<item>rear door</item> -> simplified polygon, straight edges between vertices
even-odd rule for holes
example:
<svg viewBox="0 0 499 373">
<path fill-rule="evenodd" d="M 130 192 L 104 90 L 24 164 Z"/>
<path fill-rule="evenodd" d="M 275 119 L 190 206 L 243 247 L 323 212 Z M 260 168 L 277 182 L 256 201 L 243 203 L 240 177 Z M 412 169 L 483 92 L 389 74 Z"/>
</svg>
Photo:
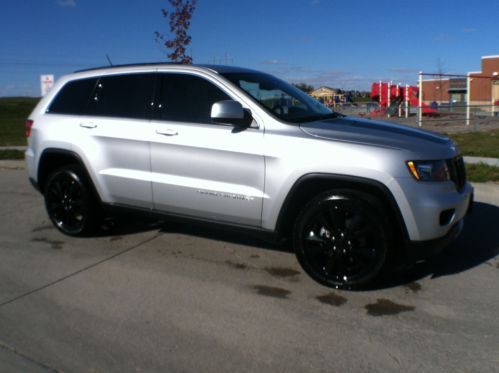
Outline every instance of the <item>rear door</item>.
<svg viewBox="0 0 499 373">
<path fill-rule="evenodd" d="M 150 176 L 149 131 L 152 99 L 155 75 L 151 73 L 130 73 L 105 76 L 99 79 L 89 101 L 85 115 L 80 118 L 79 131 L 80 141 L 75 141 L 75 146 L 83 147 L 78 152 L 85 155 L 95 176 L 98 180 L 99 191 L 104 201 L 116 204 L 147 208 L 152 208 L 152 197 Z"/>
<path fill-rule="evenodd" d="M 195 217 L 260 227 L 264 182 L 263 129 L 256 126 L 242 130 L 229 125 L 213 124 L 210 118 L 212 104 L 218 101 L 232 99 L 231 94 L 220 85 L 206 77 L 184 73 L 159 73 L 155 119 L 152 123 L 153 135 L 151 142 L 151 165 L 154 209 Z"/>
</svg>

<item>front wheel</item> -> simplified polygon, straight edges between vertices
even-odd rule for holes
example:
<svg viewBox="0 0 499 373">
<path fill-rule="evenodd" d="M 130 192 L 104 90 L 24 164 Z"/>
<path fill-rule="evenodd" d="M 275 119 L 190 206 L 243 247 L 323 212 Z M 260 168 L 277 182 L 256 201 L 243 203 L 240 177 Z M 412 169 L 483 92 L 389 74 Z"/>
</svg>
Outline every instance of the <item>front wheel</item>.
<svg viewBox="0 0 499 373">
<path fill-rule="evenodd" d="M 331 287 L 346 289 L 356 288 L 365 285 L 379 274 L 385 262 L 388 247 L 386 223 L 382 211 L 382 205 L 370 196 L 364 193 L 345 190 L 333 190 L 322 194 L 313 199 L 298 216 L 294 228 L 293 243 L 299 263 L 310 276 L 318 282 Z"/>
<path fill-rule="evenodd" d="M 76 165 L 68 165 L 57 170 L 48 177 L 44 190 L 45 203 L 47 212 L 54 225 L 64 234 L 75 236 L 83 236 L 92 233 L 97 225 L 97 206 L 81 168 Z"/>
</svg>

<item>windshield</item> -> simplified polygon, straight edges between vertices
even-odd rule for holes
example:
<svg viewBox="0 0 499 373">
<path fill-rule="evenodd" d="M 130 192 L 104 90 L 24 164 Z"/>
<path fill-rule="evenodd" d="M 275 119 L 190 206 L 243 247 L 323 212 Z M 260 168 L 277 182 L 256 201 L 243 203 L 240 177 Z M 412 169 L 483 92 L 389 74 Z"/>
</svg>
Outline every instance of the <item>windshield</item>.
<svg viewBox="0 0 499 373">
<path fill-rule="evenodd" d="M 224 73 L 222 75 L 250 95 L 256 102 L 268 112 L 273 115 L 284 121 L 296 123 L 318 120 L 338 116 L 339 114 L 333 112 L 328 108 L 302 91 L 289 84 L 270 75 L 259 73 Z"/>
</svg>

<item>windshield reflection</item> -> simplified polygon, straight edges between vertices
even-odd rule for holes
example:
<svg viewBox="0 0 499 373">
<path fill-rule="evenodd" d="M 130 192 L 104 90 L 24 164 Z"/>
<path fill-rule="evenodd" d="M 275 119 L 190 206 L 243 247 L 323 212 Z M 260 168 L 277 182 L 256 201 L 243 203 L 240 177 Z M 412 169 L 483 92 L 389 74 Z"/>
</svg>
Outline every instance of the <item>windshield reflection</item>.
<svg viewBox="0 0 499 373">
<path fill-rule="evenodd" d="M 259 73 L 224 73 L 222 75 L 250 95 L 252 99 L 268 112 L 274 116 L 284 121 L 295 123 L 305 122 L 337 117 L 339 114 L 331 111 L 330 109 L 297 88 L 285 82 L 270 75 Z"/>
</svg>

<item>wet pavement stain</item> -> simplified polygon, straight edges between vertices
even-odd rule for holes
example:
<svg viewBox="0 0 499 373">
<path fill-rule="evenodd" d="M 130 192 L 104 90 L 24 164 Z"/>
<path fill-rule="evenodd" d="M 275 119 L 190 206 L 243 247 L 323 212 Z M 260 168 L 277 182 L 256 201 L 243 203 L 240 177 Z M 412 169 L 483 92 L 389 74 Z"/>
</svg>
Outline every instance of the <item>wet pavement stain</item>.
<svg viewBox="0 0 499 373">
<path fill-rule="evenodd" d="M 65 242 L 64 241 L 50 240 L 44 237 L 40 237 L 42 238 L 34 238 L 30 241 L 35 242 L 41 242 L 46 243 L 50 245 L 52 249 L 58 250 L 62 249 Z"/>
<path fill-rule="evenodd" d="M 42 231 L 55 229 L 56 228 L 52 225 L 44 225 L 37 227 L 33 229 L 32 230 L 33 234 L 34 233 Z"/>
<path fill-rule="evenodd" d="M 292 277 L 300 274 L 300 272 L 293 269 L 291 269 L 283 267 L 268 267 L 264 270 L 274 277 L 284 278 L 287 277 Z"/>
<path fill-rule="evenodd" d="M 347 302 L 347 298 L 344 297 L 333 292 L 331 292 L 331 293 L 315 297 L 322 303 L 335 306 L 341 306 Z"/>
<path fill-rule="evenodd" d="M 246 264 L 242 263 L 233 262 L 229 260 L 226 260 L 225 263 L 231 267 L 235 269 L 246 269 L 249 267 Z"/>
<path fill-rule="evenodd" d="M 109 241 L 111 242 L 123 239 L 123 237 L 121 236 L 114 236 L 112 237 L 111 237 Z"/>
<path fill-rule="evenodd" d="M 376 303 L 366 305 L 365 307 L 369 315 L 374 316 L 396 315 L 402 312 L 415 311 L 415 306 L 409 306 L 395 303 L 387 299 L 378 299 Z"/>
<path fill-rule="evenodd" d="M 258 292 L 258 294 L 266 296 L 278 298 L 283 299 L 287 299 L 288 296 L 291 292 L 288 290 L 276 287 L 272 287 L 263 285 L 255 285 L 251 287 Z"/>
<path fill-rule="evenodd" d="M 418 293 L 422 288 L 422 287 L 419 283 L 415 282 L 414 282 L 404 285 L 404 289 L 405 288 L 413 292 L 414 293 Z"/>
</svg>

